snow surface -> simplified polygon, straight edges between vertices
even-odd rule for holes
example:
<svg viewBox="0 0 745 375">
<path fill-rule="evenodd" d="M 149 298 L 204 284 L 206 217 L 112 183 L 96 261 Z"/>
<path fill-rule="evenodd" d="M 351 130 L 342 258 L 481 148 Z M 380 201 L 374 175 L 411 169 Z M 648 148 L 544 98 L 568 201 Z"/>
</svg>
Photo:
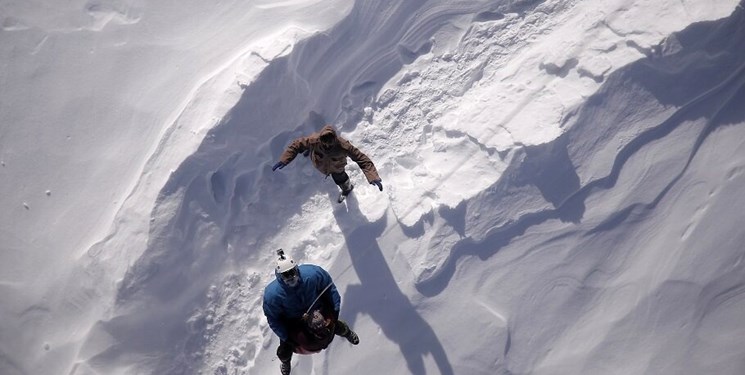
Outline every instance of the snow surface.
<svg viewBox="0 0 745 375">
<path fill-rule="evenodd" d="M 745 374 L 745 231 L 745 193 L 745 10 L 738 0 L 467 1 L 287 0 L 145 2 L 129 0 L 9 1 L 0 2 L 0 333 L 0 374 L 278 374 L 277 341 L 260 310 L 263 288 L 273 277 L 274 249 L 283 248 L 301 262 L 317 263 L 330 271 L 342 296 L 342 314 L 362 339 L 358 347 L 338 339 L 323 353 L 293 357 L 293 374 Z M 301 157 L 277 173 L 269 169 L 290 140 L 318 129 L 331 122 L 378 165 L 385 191 L 368 186 L 356 165 L 347 167 L 357 188 L 344 205 L 335 204 L 336 188 Z"/>
</svg>

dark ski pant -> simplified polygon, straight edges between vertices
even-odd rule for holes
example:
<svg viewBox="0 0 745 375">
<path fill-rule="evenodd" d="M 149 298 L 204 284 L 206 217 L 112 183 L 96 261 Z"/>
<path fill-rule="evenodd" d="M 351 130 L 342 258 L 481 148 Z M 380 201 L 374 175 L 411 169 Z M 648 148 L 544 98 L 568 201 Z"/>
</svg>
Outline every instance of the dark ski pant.
<svg viewBox="0 0 745 375">
<path fill-rule="evenodd" d="M 349 180 L 349 178 L 348 174 L 344 171 L 340 172 L 331 173 L 331 176 L 335 183 L 341 187 L 345 182 Z"/>
<path fill-rule="evenodd" d="M 292 343 L 285 341 L 281 341 L 279 346 L 277 349 L 277 355 L 281 362 L 290 362 L 294 351 L 294 346 Z M 351 330 L 345 322 L 341 320 L 337 320 L 335 324 L 334 334 L 343 337 L 347 335 Z"/>
</svg>

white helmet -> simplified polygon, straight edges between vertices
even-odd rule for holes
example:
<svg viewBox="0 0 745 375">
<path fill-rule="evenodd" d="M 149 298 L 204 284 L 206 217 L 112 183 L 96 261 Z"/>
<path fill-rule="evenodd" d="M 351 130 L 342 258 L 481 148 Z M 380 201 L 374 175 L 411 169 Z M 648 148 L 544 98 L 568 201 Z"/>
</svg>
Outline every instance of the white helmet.
<svg viewBox="0 0 745 375">
<path fill-rule="evenodd" d="M 288 286 L 292 287 L 296 286 L 299 280 L 299 274 L 297 270 L 297 265 L 295 261 L 291 258 L 286 256 L 282 249 L 277 249 L 277 255 L 279 256 L 275 270 L 275 272 Z"/>
<path fill-rule="evenodd" d="M 282 249 L 278 249 L 277 254 L 279 257 L 277 261 L 277 265 L 275 271 L 280 274 L 288 271 L 296 266 L 295 261 L 291 257 L 287 257 Z"/>
</svg>

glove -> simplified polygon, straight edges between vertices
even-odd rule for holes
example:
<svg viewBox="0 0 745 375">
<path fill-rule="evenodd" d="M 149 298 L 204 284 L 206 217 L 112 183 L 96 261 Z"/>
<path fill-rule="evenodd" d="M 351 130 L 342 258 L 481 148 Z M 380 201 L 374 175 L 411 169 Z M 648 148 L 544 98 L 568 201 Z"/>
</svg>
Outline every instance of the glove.
<svg viewBox="0 0 745 375">
<path fill-rule="evenodd" d="M 375 185 L 380 189 L 378 190 L 383 191 L 382 180 L 380 179 L 376 179 L 370 182 L 371 185 Z"/>
<path fill-rule="evenodd" d="M 276 171 L 275 170 L 284 168 L 286 165 L 286 164 L 280 161 L 281 162 L 277 162 L 272 168 L 272 171 Z"/>
</svg>

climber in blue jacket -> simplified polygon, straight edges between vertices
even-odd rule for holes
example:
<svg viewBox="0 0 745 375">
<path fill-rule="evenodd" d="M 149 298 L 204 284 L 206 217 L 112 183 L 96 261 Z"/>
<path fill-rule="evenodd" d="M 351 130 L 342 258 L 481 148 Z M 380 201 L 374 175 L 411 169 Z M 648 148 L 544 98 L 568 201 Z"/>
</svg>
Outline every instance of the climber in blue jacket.
<svg viewBox="0 0 745 375">
<path fill-rule="evenodd" d="M 264 292 L 263 309 L 270 327 L 280 339 L 277 355 L 281 362 L 281 375 L 290 375 L 292 353 L 311 354 L 324 349 L 329 345 L 335 335 L 344 337 L 355 346 L 359 343 L 359 338 L 346 323 L 338 319 L 341 302 L 341 298 L 329 273 L 319 266 L 308 264 L 298 265 L 280 249 L 277 253 L 279 257 L 275 270 L 276 279 L 268 284 Z"/>
</svg>

